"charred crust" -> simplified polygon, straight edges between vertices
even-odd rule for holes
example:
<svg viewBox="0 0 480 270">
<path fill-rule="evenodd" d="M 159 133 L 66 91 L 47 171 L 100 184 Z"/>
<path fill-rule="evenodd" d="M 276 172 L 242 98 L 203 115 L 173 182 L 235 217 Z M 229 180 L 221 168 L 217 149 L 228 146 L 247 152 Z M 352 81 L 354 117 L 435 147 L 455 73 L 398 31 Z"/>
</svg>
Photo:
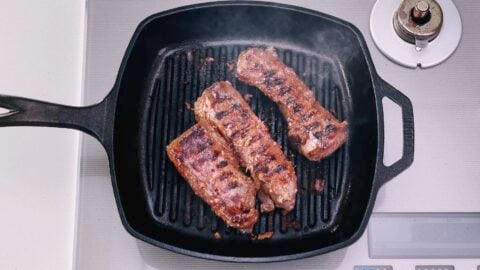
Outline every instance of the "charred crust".
<svg viewBox="0 0 480 270">
<path fill-rule="evenodd" d="M 187 144 L 190 144 L 196 139 L 204 137 L 205 133 L 204 129 L 197 127 L 193 127 L 191 133 L 189 134 L 179 142 L 180 146 L 183 146 Z"/>
<path fill-rule="evenodd" d="M 254 143 L 262 138 L 263 137 L 259 134 L 256 134 L 252 136 L 249 141 L 247 146 L 251 146 Z"/>
<path fill-rule="evenodd" d="M 284 83 L 284 79 L 280 77 L 275 77 L 273 76 L 277 73 L 276 72 L 275 70 L 268 70 L 264 72 L 265 79 L 264 82 L 267 88 L 280 85 Z"/>
<path fill-rule="evenodd" d="M 277 166 L 268 173 L 268 175 L 271 175 L 282 172 L 283 171 L 287 170 L 287 167 L 284 165 L 279 165 Z"/>
<path fill-rule="evenodd" d="M 321 139 L 323 136 L 324 135 L 322 131 L 319 131 L 312 134 L 318 139 Z"/>
<path fill-rule="evenodd" d="M 270 164 L 268 163 L 272 162 L 276 160 L 276 157 L 272 155 L 268 155 L 267 157 L 266 155 L 265 162 L 266 164 Z"/>
<path fill-rule="evenodd" d="M 216 166 L 216 168 L 220 169 L 226 167 L 228 164 L 228 162 L 224 160 L 220 161 Z"/>
<path fill-rule="evenodd" d="M 248 119 L 249 117 L 249 112 L 248 111 L 244 109 L 244 110 L 241 111 L 241 117 L 244 119 Z"/>
<path fill-rule="evenodd" d="M 227 179 L 233 175 L 233 173 L 231 172 L 222 172 L 220 176 L 219 175 L 219 180 L 222 181 L 226 180 Z"/>
<path fill-rule="evenodd" d="M 291 87 L 287 86 L 283 86 L 285 87 L 281 87 L 279 91 L 279 93 L 282 97 L 283 96 L 291 91 Z"/>
<path fill-rule="evenodd" d="M 305 114 L 301 114 L 301 120 L 305 122 L 305 121 L 309 120 L 312 116 L 314 116 L 315 113 L 311 112 L 312 113 Z"/>
<path fill-rule="evenodd" d="M 221 111 L 216 113 L 215 114 L 215 118 L 219 120 L 223 119 L 223 118 L 229 114 L 229 112 L 227 111 Z"/>
<path fill-rule="evenodd" d="M 264 73 L 265 79 L 269 79 L 275 75 L 276 73 L 276 71 L 274 70 L 266 70 Z"/>
<path fill-rule="evenodd" d="M 320 122 L 315 122 L 313 123 L 312 123 L 306 126 L 306 128 L 309 132 L 310 131 L 317 128 L 321 125 Z"/>
<path fill-rule="evenodd" d="M 287 98 L 286 103 L 287 106 L 296 105 L 296 98 L 292 96 Z"/>
<path fill-rule="evenodd" d="M 303 109 L 303 105 L 299 104 L 297 104 L 293 106 L 293 111 L 296 113 L 302 110 Z"/>
<path fill-rule="evenodd" d="M 256 172 L 267 173 L 268 171 L 268 167 L 266 163 L 257 163 L 254 167 L 253 169 L 255 173 Z"/>
<path fill-rule="evenodd" d="M 238 187 L 239 186 L 237 181 L 233 181 L 229 183 L 228 182 L 228 186 L 230 189 L 234 189 Z"/>
<path fill-rule="evenodd" d="M 328 133 L 334 132 L 336 131 L 336 127 L 332 124 L 328 124 L 325 128 L 325 133 L 330 134 Z"/>
</svg>

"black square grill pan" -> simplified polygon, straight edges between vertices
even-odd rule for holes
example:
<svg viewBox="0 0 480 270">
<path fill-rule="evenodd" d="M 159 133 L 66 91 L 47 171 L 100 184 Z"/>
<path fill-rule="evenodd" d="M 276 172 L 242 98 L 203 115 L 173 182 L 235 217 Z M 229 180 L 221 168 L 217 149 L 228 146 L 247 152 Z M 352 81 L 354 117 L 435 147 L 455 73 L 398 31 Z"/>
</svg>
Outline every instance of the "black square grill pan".
<svg viewBox="0 0 480 270">
<path fill-rule="evenodd" d="M 114 193 L 123 225 L 134 236 L 154 245 L 188 255 L 217 260 L 241 262 L 265 262 L 291 260 L 324 253 L 347 246 L 359 238 L 364 231 L 373 207 L 377 192 L 381 185 L 407 168 L 413 161 L 414 143 L 413 109 L 409 99 L 377 76 L 362 34 L 353 25 L 328 15 L 298 7 L 264 2 L 230 1 L 187 6 L 153 15 L 140 23 L 127 49 L 113 89 L 101 103 L 87 107 L 71 107 L 14 97 L 0 96 L 0 106 L 11 111 L 0 116 L 0 126 L 47 126 L 80 129 L 100 140 L 108 155 Z M 194 116 L 189 107 L 212 82 L 228 79 L 243 94 L 253 95 L 249 103 L 254 111 L 268 126 L 272 135 L 296 167 L 299 191 L 295 209 L 285 217 L 279 211 L 262 215 L 254 229 L 255 234 L 274 231 L 273 238 L 258 242 L 229 228 L 213 214 L 208 206 L 195 196 L 167 158 L 165 148 L 168 143 L 194 124 Z M 257 90 L 236 80 L 231 68 L 239 53 L 246 48 L 273 46 L 287 65 L 293 68 L 314 92 L 318 101 L 340 119 L 349 121 L 349 135 L 346 144 L 330 157 L 320 162 L 308 161 L 291 147 L 287 140 L 287 126 L 276 105 Z M 382 103 L 384 97 L 392 100 L 402 107 L 403 125 L 403 157 L 388 168 L 383 163 L 384 143 L 384 125 Z M 316 179 L 323 179 L 325 184 L 322 193 L 311 187 Z M 221 239 L 214 238 L 214 232 L 220 233 Z"/>
</svg>

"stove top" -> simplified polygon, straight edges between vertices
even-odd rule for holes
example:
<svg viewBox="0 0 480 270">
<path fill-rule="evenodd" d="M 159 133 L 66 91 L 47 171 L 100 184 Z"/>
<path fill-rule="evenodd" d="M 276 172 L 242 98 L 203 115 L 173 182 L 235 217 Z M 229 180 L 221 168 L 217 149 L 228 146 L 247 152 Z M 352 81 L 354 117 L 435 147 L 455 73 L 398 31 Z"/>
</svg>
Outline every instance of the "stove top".
<svg viewBox="0 0 480 270">
<path fill-rule="evenodd" d="M 375 65 L 380 76 L 411 99 L 414 107 L 416 144 L 415 161 L 409 169 L 384 186 L 378 194 L 374 211 L 368 230 L 359 241 L 347 248 L 324 255 L 297 261 L 261 265 L 229 264 L 187 257 L 151 246 L 130 236 L 122 227 L 114 201 L 106 156 L 99 143 L 87 136 L 83 136 L 81 171 L 79 191 L 75 262 L 76 269 L 185 269 L 194 267 L 198 269 L 251 268 L 352 269 L 375 269 L 362 266 L 381 266 L 385 269 L 414 269 L 418 265 L 434 265 L 453 266 L 457 269 L 475 269 L 480 263 L 480 259 L 445 259 L 434 250 L 442 249 L 442 245 L 452 237 L 448 224 L 473 230 L 471 244 L 478 245 L 475 231 L 480 235 L 480 196 L 476 196 L 480 188 L 480 160 L 478 156 L 480 145 L 476 139 L 480 131 L 480 76 L 480 33 L 476 26 L 476 18 L 480 11 L 480 1 L 455 1 L 463 22 L 463 36 L 457 50 L 446 62 L 426 70 L 405 68 L 390 61 L 377 49 L 371 37 L 369 19 L 375 0 L 354 1 L 346 0 L 304 1 L 276 1 L 281 3 L 292 4 L 320 11 L 346 20 L 357 26 L 365 37 Z M 112 87 L 125 49 L 138 23 L 151 14 L 179 6 L 197 3 L 201 1 L 149 1 L 133 2 L 125 0 L 92 1 L 87 1 L 87 34 L 84 91 L 84 104 L 92 104 L 101 100 Z M 394 103 L 386 101 L 386 163 L 391 163 L 401 155 L 401 111 Z M 425 259 L 401 258 L 401 249 L 382 249 L 382 245 L 390 245 L 399 241 L 391 235 L 408 235 L 409 242 L 425 245 L 423 249 L 434 253 L 424 255 Z M 385 224 L 399 224 L 403 224 L 396 234 L 390 233 Z M 436 228 L 438 233 L 429 238 L 420 232 Z M 458 245 L 463 245 L 469 237 L 457 238 Z M 444 233 L 437 244 L 432 242 L 435 236 Z M 452 217 L 465 221 L 452 224 Z"/>
</svg>

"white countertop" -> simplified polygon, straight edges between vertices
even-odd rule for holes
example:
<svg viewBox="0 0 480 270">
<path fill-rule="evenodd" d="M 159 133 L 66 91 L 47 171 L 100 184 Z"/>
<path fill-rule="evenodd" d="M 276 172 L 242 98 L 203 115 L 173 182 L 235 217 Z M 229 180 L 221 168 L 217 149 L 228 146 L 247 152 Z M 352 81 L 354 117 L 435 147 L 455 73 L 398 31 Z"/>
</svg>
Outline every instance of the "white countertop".
<svg viewBox="0 0 480 270">
<path fill-rule="evenodd" d="M 75 207 L 78 164 L 79 132 L 61 129 L 16 127 L 18 128 L 0 128 L 0 269 L 30 270 L 35 269 L 72 269 Z M 14 95 L 71 105 L 80 105 L 81 99 L 85 4 L 85 0 L 65 1 L 48 0 L 44 1 L 8 1 L 0 0 L 0 94 Z"/>
</svg>

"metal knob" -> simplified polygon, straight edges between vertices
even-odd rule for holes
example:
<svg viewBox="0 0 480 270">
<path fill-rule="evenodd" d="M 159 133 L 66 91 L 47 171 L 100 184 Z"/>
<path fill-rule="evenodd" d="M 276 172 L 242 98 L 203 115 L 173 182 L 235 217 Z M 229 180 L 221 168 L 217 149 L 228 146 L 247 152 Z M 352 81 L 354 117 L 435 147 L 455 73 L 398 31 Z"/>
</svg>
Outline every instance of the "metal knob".
<svg viewBox="0 0 480 270">
<path fill-rule="evenodd" d="M 427 1 L 419 1 L 412 10 L 412 20 L 416 23 L 420 25 L 422 25 L 426 23 L 430 20 L 431 15 L 430 11 L 430 7 Z"/>
<path fill-rule="evenodd" d="M 416 45 L 420 49 L 427 47 L 429 42 L 435 39 L 438 35 L 441 29 L 443 21 L 443 13 L 439 4 L 434 0 L 404 0 L 395 13 L 393 20 L 394 29 L 399 36 L 405 41 Z"/>
</svg>

